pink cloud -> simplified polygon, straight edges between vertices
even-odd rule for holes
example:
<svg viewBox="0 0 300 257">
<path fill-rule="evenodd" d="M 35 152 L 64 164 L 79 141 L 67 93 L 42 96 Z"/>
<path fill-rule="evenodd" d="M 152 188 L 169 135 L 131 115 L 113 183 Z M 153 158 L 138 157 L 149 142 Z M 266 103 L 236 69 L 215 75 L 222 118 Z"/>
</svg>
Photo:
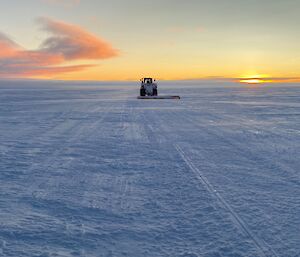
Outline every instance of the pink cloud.
<svg viewBox="0 0 300 257">
<path fill-rule="evenodd" d="M 22 49 L 5 35 L 4 34 L 0 32 L 0 58 L 3 57 L 8 57 L 13 55 L 18 51 Z"/>
<path fill-rule="evenodd" d="M 42 25 L 43 29 L 52 34 L 52 36 L 45 40 L 42 45 L 41 50 L 45 51 L 49 53 L 61 53 L 66 60 L 85 59 L 105 59 L 117 56 L 118 55 L 118 51 L 112 48 L 110 44 L 103 40 L 87 32 L 81 28 L 77 26 L 72 25 L 62 22 L 58 21 L 54 21 L 50 19 L 46 18 L 40 18 L 39 21 Z"/>
<path fill-rule="evenodd" d="M 22 76 L 26 77 L 45 76 L 50 77 L 59 73 L 65 73 L 83 70 L 94 65 L 90 63 L 83 65 L 65 65 L 67 62 L 80 60 L 89 61 L 101 60 L 119 56 L 119 51 L 115 49 L 106 41 L 86 31 L 80 27 L 59 21 L 55 21 L 48 18 L 41 18 L 37 21 L 42 25 L 42 28 L 50 34 L 48 38 L 43 41 L 39 49 L 35 50 L 27 50 L 18 45 L 5 35 L 0 32 L 0 77 L 18 77 Z"/>
</svg>

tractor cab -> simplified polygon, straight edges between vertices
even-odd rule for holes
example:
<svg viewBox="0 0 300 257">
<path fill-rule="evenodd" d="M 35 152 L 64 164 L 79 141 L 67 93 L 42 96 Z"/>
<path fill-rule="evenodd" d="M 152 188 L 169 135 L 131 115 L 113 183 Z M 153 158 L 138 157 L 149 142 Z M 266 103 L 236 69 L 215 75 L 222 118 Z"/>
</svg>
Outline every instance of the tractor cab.
<svg viewBox="0 0 300 257">
<path fill-rule="evenodd" d="M 152 78 L 144 78 L 140 80 L 143 82 L 141 83 L 147 84 L 151 84 L 156 80 Z"/>
</svg>

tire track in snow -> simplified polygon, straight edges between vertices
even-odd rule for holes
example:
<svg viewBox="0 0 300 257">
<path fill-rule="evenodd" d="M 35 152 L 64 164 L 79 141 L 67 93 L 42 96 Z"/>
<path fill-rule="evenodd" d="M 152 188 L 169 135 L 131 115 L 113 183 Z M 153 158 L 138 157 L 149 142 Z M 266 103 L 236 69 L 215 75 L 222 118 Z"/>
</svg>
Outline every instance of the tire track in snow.
<svg viewBox="0 0 300 257">
<path fill-rule="evenodd" d="M 105 109 L 104 115 L 98 120 L 94 122 L 89 126 L 86 126 L 85 122 L 83 121 L 86 119 L 90 116 L 90 113 L 94 113 L 100 110 L 101 108 L 102 107 L 96 107 L 96 109 L 93 105 L 94 108 L 90 110 L 83 116 L 79 119 L 72 121 L 70 127 L 69 125 L 65 126 L 70 120 L 70 118 L 66 118 L 62 124 L 60 124 L 59 132 L 59 136 L 70 134 L 71 136 L 66 139 L 63 147 L 56 150 L 43 161 L 46 162 L 48 169 L 52 166 L 53 162 L 52 161 L 53 159 L 57 159 L 66 149 L 68 146 L 68 144 L 72 143 L 75 139 L 79 139 L 83 137 L 84 134 L 86 134 L 91 131 L 91 128 L 93 128 L 106 117 L 110 108 L 103 108 L 104 110 Z M 46 137 L 51 144 L 52 143 L 50 139 L 54 133 L 52 132 L 57 132 L 59 131 L 54 131 L 52 130 L 44 135 L 40 138 L 38 138 L 38 141 L 42 141 Z M 31 168 L 33 168 L 40 165 L 40 163 L 34 163 L 36 164 L 32 164 Z M 91 134 L 88 134 L 87 138 L 91 138 Z M 73 112 L 69 112 L 70 114 Z"/>
<path fill-rule="evenodd" d="M 296 178 L 299 180 L 300 179 L 299 172 L 293 168 L 279 160 L 272 161 L 268 158 L 264 157 L 264 155 L 259 155 L 250 148 L 251 147 L 245 148 L 241 142 L 237 140 L 233 141 L 223 137 L 213 129 L 206 132 L 213 136 L 220 138 L 224 143 L 237 149 L 238 149 L 241 154 L 242 152 L 244 157 L 249 158 L 249 156 L 255 156 L 255 159 L 262 163 L 266 163 L 270 167 L 278 168 L 283 171 L 287 172 L 292 179 Z M 263 128 L 265 133 L 273 138 L 277 138 L 280 137 L 286 143 L 289 138 L 287 138 L 285 133 L 279 133 L 273 130 L 267 126 Z M 244 124 L 244 121 L 248 119 L 239 117 L 238 120 L 234 115 L 226 114 L 226 120 L 237 120 L 233 123 L 240 124 Z M 190 122 L 194 124 L 197 127 L 203 129 L 203 127 L 197 123 L 197 119 L 184 117 Z M 259 132 L 261 129 L 261 127 L 253 124 L 251 127 Z M 220 114 L 217 114 L 216 117 L 220 120 L 222 118 Z"/>
<path fill-rule="evenodd" d="M 223 142 L 227 145 L 231 146 L 238 150 L 241 155 L 247 159 L 251 156 L 255 156 L 257 160 L 261 162 L 262 163 L 266 163 L 273 167 L 281 168 L 282 170 L 286 166 L 280 163 L 278 165 L 278 162 L 274 163 L 269 161 L 269 159 L 262 156 L 257 155 L 249 148 L 245 149 L 241 143 L 237 142 L 238 141 L 233 142 L 226 138 L 225 138 L 214 130 L 208 129 L 207 127 L 203 126 L 196 122 L 196 120 L 189 116 L 192 114 L 187 114 L 189 115 L 183 116 L 181 117 L 186 120 L 186 123 L 189 123 L 194 125 L 194 127 L 197 127 L 201 129 L 201 131 L 205 130 L 205 133 L 215 138 L 216 138 L 220 139 L 217 141 Z M 286 246 L 283 239 L 278 235 L 273 235 L 273 238 L 276 238 L 277 241 Z M 268 221 L 270 219 L 268 215 L 263 211 L 261 210 L 263 214 L 264 218 L 265 216 Z M 176 120 L 176 115 L 174 112 L 171 112 L 171 116 L 175 118 L 169 120 Z M 220 115 L 213 114 L 212 116 L 215 118 L 220 119 Z M 283 180 L 290 183 L 290 181 L 283 177 L 279 177 Z M 269 176 L 265 175 L 265 177 L 270 178 Z M 273 181 L 275 177 L 272 177 Z"/>
<path fill-rule="evenodd" d="M 229 213 L 233 221 L 240 229 L 246 235 L 252 240 L 256 247 L 260 252 L 262 256 L 269 257 L 274 256 L 278 256 L 272 247 L 270 246 L 262 239 L 257 238 L 255 234 L 253 234 L 251 230 L 248 226 L 242 219 L 233 209 L 222 196 L 213 186 L 209 181 L 203 174 L 193 163 L 187 156 L 183 149 L 179 145 L 175 144 L 174 147 L 187 165 L 192 171 L 200 182 L 204 185 L 208 192 L 217 199 L 220 203 Z"/>
<path fill-rule="evenodd" d="M 79 140 L 83 138 L 87 140 L 92 136 L 91 131 L 101 122 L 106 118 L 108 114 L 112 107 L 105 107 L 101 106 L 96 107 L 92 106 L 92 109 L 87 110 L 87 112 L 81 119 L 76 121 L 71 128 L 66 126 L 64 130 L 60 131 L 60 135 L 65 135 L 70 134 L 70 137 L 67 137 L 62 147 L 57 149 L 45 158 L 32 164 L 27 170 L 33 170 L 37 175 L 41 170 L 45 173 L 58 168 L 62 164 L 58 161 L 60 157 L 66 150 L 74 140 Z M 56 181 L 47 177 L 41 176 L 35 177 L 35 182 L 36 188 L 31 187 L 30 185 L 29 189 L 36 198 L 38 196 L 36 192 L 40 192 L 40 188 L 44 188 L 52 183 L 55 182 L 55 189 L 57 186 Z M 83 120 L 87 118 L 92 114 L 96 112 L 101 109 L 104 112 L 101 118 L 87 125 Z M 77 159 L 73 158 L 63 162 L 64 169 Z M 32 178 L 24 179 L 24 182 L 32 184 Z M 71 180 L 78 175 L 72 174 Z M 47 195 L 51 192 L 47 191 Z M 47 137 L 50 135 L 43 135 Z M 48 191 L 50 187 L 48 186 Z"/>
<path fill-rule="evenodd" d="M 192 113 L 188 113 L 190 114 L 180 116 L 181 118 L 186 120 L 186 123 L 190 123 L 194 125 L 194 127 L 198 127 L 201 131 L 205 130 L 205 133 L 215 138 L 221 139 L 218 142 L 223 142 L 225 145 L 230 146 L 239 151 L 240 154 L 247 159 L 251 156 L 256 158 L 250 158 L 256 160 L 257 162 L 266 164 L 270 167 L 275 169 L 277 168 L 281 171 L 288 172 L 280 175 L 280 179 L 286 181 L 284 182 L 296 184 L 298 187 L 300 177 L 299 172 L 285 164 L 284 164 L 279 160 L 273 161 L 261 155 L 259 155 L 250 148 L 245 148 L 244 145 L 237 141 L 232 141 L 219 134 L 215 129 L 209 129 L 205 126 L 200 125 L 194 117 L 190 117 Z M 176 113 L 171 112 L 170 116 L 174 116 L 174 119 L 169 120 L 176 120 Z M 213 117 L 220 119 L 220 115 L 212 114 Z M 274 137 L 277 134 L 270 132 Z M 291 179 L 287 179 L 287 174 Z M 294 181 L 295 177 L 298 180 Z M 269 177 L 270 178 L 274 179 L 274 177 Z M 267 177 L 269 176 L 265 175 L 263 176 Z"/>
<path fill-rule="evenodd" d="M 257 237 L 243 220 L 234 210 L 230 205 L 216 189 L 213 186 L 209 181 L 204 175 L 187 156 L 181 147 L 177 144 L 170 143 L 174 147 L 176 151 L 187 165 L 192 171 L 200 182 L 204 185 L 207 190 L 220 204 L 223 208 L 227 210 L 230 215 L 231 219 L 239 230 L 248 237 L 252 241 L 259 252 L 260 256 L 267 257 L 273 257 L 273 256 L 277 257 L 278 256 L 274 249 L 263 240 Z M 154 131 L 152 126 L 145 122 L 145 127 L 153 133 L 158 133 L 164 129 Z M 168 137 L 161 133 L 160 133 L 162 137 L 165 137 L 165 142 L 174 141 L 168 135 Z M 155 143 L 157 144 L 161 144 L 156 138 Z M 155 120 L 151 120 L 151 123 L 155 123 Z M 161 121 L 158 126 L 161 127 Z M 152 117 L 152 115 L 149 116 Z"/>
<path fill-rule="evenodd" d="M 130 212 L 131 208 L 132 209 L 130 201 L 130 196 L 132 189 L 132 183 L 133 179 L 124 175 L 115 173 L 111 174 L 102 174 L 101 172 L 94 174 L 88 176 L 87 181 L 91 181 L 91 185 L 97 185 L 100 195 L 96 195 L 92 194 L 88 190 L 84 195 L 84 201 L 89 199 L 89 206 L 94 209 L 103 208 L 113 213 Z M 121 107 L 116 109 L 119 111 L 117 112 L 110 112 L 110 118 L 114 120 L 115 124 L 119 125 L 111 127 L 110 132 L 111 133 L 120 138 L 118 142 L 122 144 L 124 139 L 123 138 L 125 129 L 126 118 L 131 113 L 131 109 L 126 106 L 127 102 L 126 100 L 122 102 Z M 98 197 L 101 196 L 101 191 L 104 188 L 110 191 L 108 198 Z M 114 110 L 117 108 L 112 108 Z M 133 135 L 133 130 L 131 134 Z"/>
</svg>

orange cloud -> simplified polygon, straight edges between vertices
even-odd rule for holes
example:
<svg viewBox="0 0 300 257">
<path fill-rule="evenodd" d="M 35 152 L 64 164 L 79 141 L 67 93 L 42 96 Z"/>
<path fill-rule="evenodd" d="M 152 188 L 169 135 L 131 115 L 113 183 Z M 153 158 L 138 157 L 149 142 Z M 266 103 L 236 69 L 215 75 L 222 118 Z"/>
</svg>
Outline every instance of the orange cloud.
<svg viewBox="0 0 300 257">
<path fill-rule="evenodd" d="M 25 50 L 10 39 L 5 35 L 0 32 L 0 77 L 49 77 L 57 75 L 59 73 L 65 73 L 83 70 L 95 65 L 90 63 L 83 65 L 64 65 L 68 62 L 73 61 L 101 60 L 118 56 L 120 52 L 113 48 L 109 43 L 77 26 L 54 20 L 47 18 L 41 18 L 37 21 L 42 25 L 43 30 L 47 31 L 51 35 L 43 41 L 39 49 L 35 50 Z"/>
</svg>

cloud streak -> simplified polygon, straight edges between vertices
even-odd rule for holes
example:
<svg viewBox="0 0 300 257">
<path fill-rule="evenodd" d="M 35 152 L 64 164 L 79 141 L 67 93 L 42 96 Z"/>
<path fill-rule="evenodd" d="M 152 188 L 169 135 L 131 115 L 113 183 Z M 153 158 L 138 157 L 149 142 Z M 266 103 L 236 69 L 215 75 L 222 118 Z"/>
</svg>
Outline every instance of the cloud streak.
<svg viewBox="0 0 300 257">
<path fill-rule="evenodd" d="M 64 73 L 77 72 L 94 66 L 93 61 L 106 59 L 115 57 L 119 55 L 119 51 L 115 49 L 106 41 L 86 31 L 80 27 L 60 21 L 56 21 L 48 18 L 39 18 L 38 21 L 44 31 L 50 35 L 41 43 L 41 46 L 36 50 L 26 50 L 11 40 L 7 35 L 0 33 L 0 77 L 50 77 Z M 89 63 L 82 65 L 74 65 L 66 64 L 73 61 L 84 61 Z"/>
</svg>

